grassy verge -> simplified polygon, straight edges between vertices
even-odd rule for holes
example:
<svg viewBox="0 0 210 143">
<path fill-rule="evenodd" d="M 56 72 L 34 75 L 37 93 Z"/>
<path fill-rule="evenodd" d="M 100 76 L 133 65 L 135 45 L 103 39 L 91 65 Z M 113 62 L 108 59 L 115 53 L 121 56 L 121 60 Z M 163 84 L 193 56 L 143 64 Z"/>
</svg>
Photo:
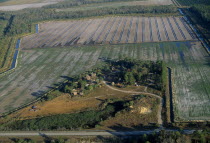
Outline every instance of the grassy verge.
<svg viewBox="0 0 210 143">
<path fill-rule="evenodd" d="M 13 56 L 15 48 L 16 40 L 18 39 L 9 37 L 5 39 L 3 39 L 1 52 L 0 56 L 1 54 L 1 60 L 0 73 L 7 71 L 10 67 L 13 59 Z"/>
</svg>

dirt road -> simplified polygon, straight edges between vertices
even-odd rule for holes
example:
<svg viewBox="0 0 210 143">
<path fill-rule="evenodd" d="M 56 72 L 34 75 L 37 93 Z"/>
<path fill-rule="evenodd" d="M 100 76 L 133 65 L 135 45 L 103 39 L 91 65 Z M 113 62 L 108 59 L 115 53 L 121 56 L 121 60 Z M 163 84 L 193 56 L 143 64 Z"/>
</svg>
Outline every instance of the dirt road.
<svg viewBox="0 0 210 143">
<path fill-rule="evenodd" d="M 141 94 L 151 96 L 153 96 L 161 100 L 160 101 L 158 112 L 157 114 L 158 118 L 158 122 L 162 127 L 163 120 L 162 122 L 161 114 L 163 103 L 162 105 L 163 101 L 162 103 L 162 98 L 159 96 L 158 95 L 146 92 L 141 92 L 131 91 L 127 91 L 115 88 L 107 84 L 106 81 L 103 81 L 104 84 L 109 88 L 113 90 L 125 93 L 137 94 Z"/>
</svg>

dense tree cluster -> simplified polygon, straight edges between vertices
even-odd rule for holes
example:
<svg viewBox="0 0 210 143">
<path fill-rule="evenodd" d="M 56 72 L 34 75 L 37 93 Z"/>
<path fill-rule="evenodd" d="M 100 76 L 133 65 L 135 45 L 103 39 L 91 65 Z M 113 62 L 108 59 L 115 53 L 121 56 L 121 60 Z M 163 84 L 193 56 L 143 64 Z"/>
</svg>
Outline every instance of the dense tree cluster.
<svg viewBox="0 0 210 143">
<path fill-rule="evenodd" d="M 205 25 L 207 25 L 209 27 L 208 25 L 210 25 L 210 1 L 208 0 L 178 0 L 179 3 L 186 6 L 190 6 L 190 11 L 192 12 L 200 18 L 197 19 L 202 20 L 201 23 L 205 23 Z"/>
<path fill-rule="evenodd" d="M 67 93 L 72 97 L 77 96 L 83 96 L 89 93 L 98 87 L 101 87 L 103 83 L 101 81 L 105 80 L 111 83 L 115 83 L 119 85 L 120 83 L 121 87 L 129 85 L 133 86 L 136 85 L 136 86 L 141 85 L 147 86 L 155 89 L 164 91 L 166 86 L 166 77 L 167 71 L 166 67 L 164 63 L 159 61 L 155 62 L 147 61 L 143 61 L 132 59 L 125 58 L 127 59 L 125 59 L 116 61 L 114 60 L 108 60 L 103 63 L 100 67 L 95 68 L 90 71 L 87 71 L 81 74 L 71 78 L 69 77 L 64 77 L 68 79 L 68 80 L 63 83 L 59 85 L 58 90 L 56 90 L 50 94 L 47 94 L 44 98 L 44 100 L 51 100 L 56 97 L 60 95 L 60 92 Z"/>
<path fill-rule="evenodd" d="M 196 4 L 210 5 L 210 1 L 208 0 L 177 0 L 181 5 L 189 6 L 198 5 Z"/>
<path fill-rule="evenodd" d="M 201 17 L 202 18 L 204 22 L 206 22 L 207 25 L 210 25 L 210 4 L 208 5 L 202 5 L 204 4 L 200 5 L 201 4 L 197 5 L 193 5 L 190 9 L 191 11 L 198 15 L 198 17 Z"/>
<path fill-rule="evenodd" d="M 96 72 L 87 72 L 87 73 L 79 75 L 80 76 L 75 77 L 72 79 L 64 83 L 63 84 L 61 88 L 60 87 L 60 91 L 65 93 L 69 93 L 72 97 L 76 95 L 83 95 L 88 93 L 94 89 L 100 86 L 100 81 L 101 83 L 102 77 L 97 73 L 99 72 L 94 73 Z"/>
<path fill-rule="evenodd" d="M 147 86 L 160 90 L 164 87 L 164 84 L 166 76 L 166 68 L 163 62 L 157 61 L 158 62 L 148 61 L 142 61 L 131 59 L 123 59 L 125 60 L 113 61 L 108 61 L 110 62 L 107 69 L 110 69 L 103 73 L 106 75 L 108 75 L 106 80 L 110 80 L 116 82 L 114 83 L 119 83 L 125 85 L 143 85 Z"/>
<path fill-rule="evenodd" d="M 72 7 L 77 6 L 88 4 L 100 3 L 111 2 L 115 2 L 130 1 L 136 1 L 134 0 L 68 0 L 70 1 L 66 1 L 55 4 L 45 6 L 45 8 L 60 8 L 58 9 L 63 8 L 68 8 Z M 138 1 L 143 1 L 141 0 L 140 0 Z"/>
</svg>

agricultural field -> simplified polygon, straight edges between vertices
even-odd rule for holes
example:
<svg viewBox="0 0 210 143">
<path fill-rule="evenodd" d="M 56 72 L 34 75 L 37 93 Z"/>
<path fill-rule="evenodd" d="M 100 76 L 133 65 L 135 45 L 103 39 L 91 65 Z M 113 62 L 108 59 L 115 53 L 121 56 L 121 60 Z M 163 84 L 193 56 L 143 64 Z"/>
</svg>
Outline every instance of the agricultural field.
<svg viewBox="0 0 210 143">
<path fill-rule="evenodd" d="M 38 34 L 34 34 L 23 38 L 21 45 L 23 49 L 27 49 L 48 47 L 80 45 L 97 44 L 116 44 L 135 43 L 150 42 L 175 41 L 179 41 L 194 40 L 195 36 L 192 31 L 186 23 L 182 17 L 107 17 L 109 18 L 98 19 L 80 20 L 60 22 L 48 22 L 39 24 L 40 30 Z"/>
<path fill-rule="evenodd" d="M 131 57 L 136 59 L 153 61 L 162 60 L 166 62 L 168 66 L 172 68 L 173 72 L 173 77 L 175 97 L 174 98 L 175 105 L 174 109 L 176 114 L 176 120 L 210 120 L 210 111 L 208 110 L 210 106 L 209 101 L 210 90 L 209 88 L 210 84 L 209 56 L 200 43 L 196 41 L 188 41 L 182 42 L 169 42 L 130 44 L 118 45 L 94 45 L 90 46 L 86 45 L 82 46 L 72 46 L 59 48 L 31 48 L 21 47 L 24 48 L 20 51 L 19 58 L 19 62 L 18 66 L 14 72 L 2 78 L 0 84 L 0 112 L 2 113 L 19 106 L 34 99 L 53 87 L 57 83 L 63 81 L 68 76 L 72 76 L 90 69 L 94 66 L 101 63 L 101 59 L 107 58 L 114 59 L 118 59 L 124 57 Z"/>
</svg>

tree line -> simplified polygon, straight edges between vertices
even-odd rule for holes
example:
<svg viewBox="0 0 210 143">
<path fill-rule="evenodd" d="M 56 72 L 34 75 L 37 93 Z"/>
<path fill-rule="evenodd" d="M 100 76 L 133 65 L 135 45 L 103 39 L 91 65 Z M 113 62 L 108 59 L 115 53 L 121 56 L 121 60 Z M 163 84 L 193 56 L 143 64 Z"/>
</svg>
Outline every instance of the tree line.
<svg viewBox="0 0 210 143">
<path fill-rule="evenodd" d="M 132 1 L 137 1 L 135 0 L 72 0 L 74 1 L 70 0 L 72 1 L 66 1 L 55 4 L 44 6 L 44 8 L 56 8 L 60 9 L 63 8 L 67 8 L 83 5 L 87 4 L 102 3 L 113 2 L 117 2 Z M 145 1 L 143 0 L 137 0 L 140 1 Z"/>
<path fill-rule="evenodd" d="M 102 70 L 104 75 L 106 75 L 107 79 L 111 81 L 112 82 L 118 83 L 125 86 L 130 85 L 135 86 L 142 85 L 147 86 L 153 88 L 157 90 L 164 90 L 165 84 L 166 82 L 167 70 L 164 62 L 158 61 L 157 62 L 151 61 L 142 61 L 134 59 L 125 58 L 125 59 L 120 60 L 116 61 L 112 60 L 107 61 L 107 66 Z"/>
</svg>

